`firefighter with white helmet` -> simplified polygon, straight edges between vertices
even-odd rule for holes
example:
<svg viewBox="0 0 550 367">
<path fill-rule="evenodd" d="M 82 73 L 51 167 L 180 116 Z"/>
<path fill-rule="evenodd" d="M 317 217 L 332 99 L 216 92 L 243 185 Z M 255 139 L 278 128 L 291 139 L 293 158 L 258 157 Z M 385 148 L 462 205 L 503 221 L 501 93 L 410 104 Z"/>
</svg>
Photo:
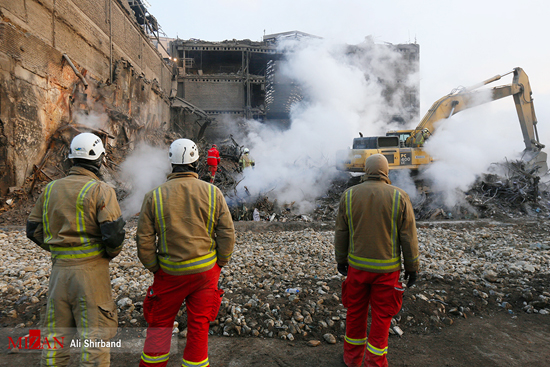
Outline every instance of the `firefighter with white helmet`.
<svg viewBox="0 0 550 367">
<path fill-rule="evenodd" d="M 184 300 L 187 308 L 187 341 L 183 356 L 183 366 L 208 366 L 208 338 L 209 322 L 215 320 L 220 306 L 223 292 L 217 287 L 221 269 L 230 261 L 235 239 L 234 228 L 230 213 L 221 191 L 213 185 L 198 179 L 197 168 L 199 152 L 195 143 L 188 139 L 177 139 L 170 147 L 169 154 L 172 170 L 167 181 L 145 195 L 139 218 L 136 237 L 139 259 L 147 269 L 154 273 L 154 283 L 149 288 L 143 305 L 145 318 L 148 324 L 147 336 L 139 366 L 165 367 L 168 363 L 173 323 Z"/>
<path fill-rule="evenodd" d="M 115 335 L 118 327 L 117 310 L 112 297 L 109 270 L 109 261 L 121 252 L 125 234 L 123 221 L 114 189 L 99 179 L 97 175 L 102 164 L 105 149 L 100 138 L 92 133 L 83 133 L 75 136 L 71 143 L 69 156 L 73 164 L 67 177 L 49 183 L 40 196 L 27 221 L 27 237 L 51 254 L 52 263 L 46 312 L 42 322 L 43 331 L 51 347 L 44 347 L 40 365 L 54 366 L 67 366 L 70 358 L 69 348 L 56 349 L 53 338 L 71 340 L 76 328 L 82 340 L 107 341 Z M 82 342 L 80 366 L 110 366 L 110 349 L 99 344 Z"/>
<path fill-rule="evenodd" d="M 239 165 L 241 169 L 242 170 L 243 170 L 249 167 L 254 167 L 255 163 L 254 159 L 250 156 L 248 148 L 244 148 L 241 157 L 239 161 Z"/>
</svg>

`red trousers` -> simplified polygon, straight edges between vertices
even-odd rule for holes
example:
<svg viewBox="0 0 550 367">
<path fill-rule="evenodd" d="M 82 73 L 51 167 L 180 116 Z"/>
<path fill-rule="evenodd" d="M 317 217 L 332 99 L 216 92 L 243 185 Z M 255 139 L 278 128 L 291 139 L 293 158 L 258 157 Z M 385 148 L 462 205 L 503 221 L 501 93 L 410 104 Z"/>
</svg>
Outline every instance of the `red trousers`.
<svg viewBox="0 0 550 367">
<path fill-rule="evenodd" d="M 342 304 L 347 307 L 346 332 L 344 347 L 344 362 L 349 367 L 361 366 L 365 356 L 365 366 L 387 367 L 388 363 L 386 358 L 388 342 L 388 336 L 392 318 L 398 313 L 401 308 L 404 289 L 399 280 L 400 271 L 389 273 L 374 273 L 355 269 L 350 266 L 348 270 L 348 275 L 342 286 Z M 367 341 L 367 320 L 369 304 L 371 309 L 371 326 Z M 367 351 L 365 355 L 365 347 Z"/>
<path fill-rule="evenodd" d="M 187 326 L 188 330 L 187 341 L 183 355 L 183 366 L 203 367 L 209 366 L 208 357 L 208 340 L 209 322 L 216 319 L 219 309 L 223 292 L 217 286 L 221 269 L 216 263 L 213 268 L 205 272 L 196 274 L 175 276 L 166 273 L 160 268 L 154 275 L 154 283 L 148 290 L 143 306 L 145 319 L 148 323 L 147 335 L 139 366 L 166 367 L 169 358 L 171 338 L 175 317 L 185 299 L 187 309 Z"/>
<path fill-rule="evenodd" d="M 215 166 L 210 165 L 208 166 L 211 176 L 210 184 L 211 183 L 213 183 L 215 178 L 215 176 L 217 169 L 217 165 Z"/>
</svg>

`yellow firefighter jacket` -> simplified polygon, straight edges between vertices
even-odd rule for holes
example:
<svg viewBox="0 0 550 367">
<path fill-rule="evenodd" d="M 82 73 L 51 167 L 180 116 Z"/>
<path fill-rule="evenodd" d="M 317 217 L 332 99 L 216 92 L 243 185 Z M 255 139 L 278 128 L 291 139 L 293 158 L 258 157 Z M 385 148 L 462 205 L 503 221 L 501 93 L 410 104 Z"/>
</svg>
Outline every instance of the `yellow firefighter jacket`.
<svg viewBox="0 0 550 367">
<path fill-rule="evenodd" d="M 335 239 L 335 254 L 337 263 L 346 263 L 359 270 L 380 273 L 388 273 L 401 269 L 401 254 L 403 254 L 405 270 L 410 271 L 418 271 L 419 263 L 419 254 L 414 213 L 408 195 L 402 190 L 389 184 L 387 177 L 380 175 L 367 175 L 366 181 L 345 191 L 340 201 L 339 210 L 336 222 Z"/>
<path fill-rule="evenodd" d="M 233 250 L 235 238 L 234 227 L 230 212 L 221 191 L 215 186 L 198 179 L 198 175 L 193 172 L 179 172 L 168 175 L 168 181 L 146 194 L 142 206 L 139 218 L 136 238 L 139 258 L 146 268 L 154 272 L 160 267 L 167 273 L 174 275 L 194 274 L 206 271 L 212 268 L 216 262 L 222 267 L 229 262 Z"/>
<path fill-rule="evenodd" d="M 70 261 L 71 263 L 87 261 L 91 259 L 105 255 L 112 258 L 119 254 L 122 249 L 122 243 L 124 239 L 124 223 L 114 189 L 105 183 L 99 180 L 97 176 L 85 168 L 73 166 L 67 177 L 51 182 L 46 186 L 32 210 L 27 223 L 27 235 L 42 248 L 50 252 L 54 263 Z M 29 232 L 29 225 L 33 229 Z"/>
<path fill-rule="evenodd" d="M 255 166 L 255 162 L 253 158 L 247 153 L 242 155 L 239 161 L 239 164 L 243 170 L 247 168 L 248 167 Z"/>
</svg>

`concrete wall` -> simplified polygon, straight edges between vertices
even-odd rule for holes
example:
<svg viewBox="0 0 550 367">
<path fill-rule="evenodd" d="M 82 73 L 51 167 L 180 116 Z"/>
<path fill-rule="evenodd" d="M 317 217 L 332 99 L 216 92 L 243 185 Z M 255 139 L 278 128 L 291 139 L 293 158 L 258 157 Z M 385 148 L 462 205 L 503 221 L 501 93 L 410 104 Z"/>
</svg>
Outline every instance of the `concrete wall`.
<svg viewBox="0 0 550 367">
<path fill-rule="evenodd" d="M 188 79 L 184 84 L 184 95 L 186 100 L 207 112 L 213 110 L 229 111 L 233 110 L 238 111 L 242 111 L 245 104 L 244 95 L 244 87 L 242 81 L 235 79 L 220 79 L 220 81 L 210 80 L 202 80 L 194 81 Z"/>
<path fill-rule="evenodd" d="M 8 186 L 21 186 L 32 171 L 32 165 L 41 161 L 55 132 L 63 125 L 87 122 L 86 115 L 99 116 L 100 124 L 95 126 L 106 130 L 117 137 L 110 145 L 130 143 L 134 140 L 146 138 L 149 133 L 156 134 L 170 126 L 170 107 L 168 98 L 171 88 L 172 71 L 138 25 L 125 0 L 0 0 L 0 194 L 4 194 Z M 89 84 L 87 88 L 63 58 L 63 53 L 67 55 Z"/>
</svg>

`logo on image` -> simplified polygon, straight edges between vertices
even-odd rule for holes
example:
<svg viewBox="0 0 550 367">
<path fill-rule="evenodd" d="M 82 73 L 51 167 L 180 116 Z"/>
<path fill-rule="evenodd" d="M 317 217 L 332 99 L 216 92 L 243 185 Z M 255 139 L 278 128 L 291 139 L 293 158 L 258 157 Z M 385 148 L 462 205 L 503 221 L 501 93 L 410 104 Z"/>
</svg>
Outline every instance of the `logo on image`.
<svg viewBox="0 0 550 367">
<path fill-rule="evenodd" d="M 28 335 L 22 337 L 18 337 L 15 341 L 12 337 L 8 337 L 9 340 L 8 345 L 8 349 L 27 349 L 31 350 L 52 349 L 64 349 L 64 337 L 59 338 L 54 336 L 50 340 L 46 337 L 42 338 L 41 335 L 41 331 L 36 329 L 30 329 Z"/>
</svg>

